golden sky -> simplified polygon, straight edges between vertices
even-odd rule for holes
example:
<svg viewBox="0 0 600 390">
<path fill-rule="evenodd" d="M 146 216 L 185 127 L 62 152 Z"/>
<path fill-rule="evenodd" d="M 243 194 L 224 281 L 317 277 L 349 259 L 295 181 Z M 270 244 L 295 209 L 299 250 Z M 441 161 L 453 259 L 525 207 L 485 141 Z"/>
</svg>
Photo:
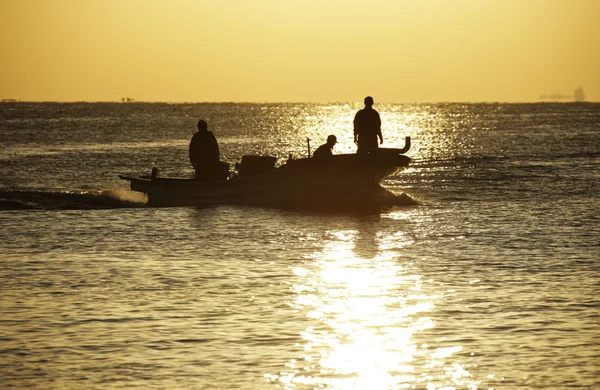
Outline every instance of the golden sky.
<svg viewBox="0 0 600 390">
<path fill-rule="evenodd" d="M 600 101 L 600 0 L 193 0 L 0 0 L 0 98 L 40 101 L 119 101 L 123 96 L 143 101 L 199 102 L 203 101 L 270 102 L 360 102 L 366 94 L 374 96 L 376 102 L 410 102 L 537 101 L 542 94 L 558 93 L 570 96 L 579 85 L 583 88 L 589 101 Z"/>
</svg>

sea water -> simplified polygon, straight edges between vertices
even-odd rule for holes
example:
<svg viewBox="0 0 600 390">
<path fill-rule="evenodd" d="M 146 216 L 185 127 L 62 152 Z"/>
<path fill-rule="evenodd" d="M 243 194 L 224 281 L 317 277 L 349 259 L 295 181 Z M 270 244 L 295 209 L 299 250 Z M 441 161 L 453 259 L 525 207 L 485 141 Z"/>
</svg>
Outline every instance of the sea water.
<svg viewBox="0 0 600 390">
<path fill-rule="evenodd" d="M 313 150 L 332 133 L 339 139 L 333 153 L 354 153 L 352 120 L 359 104 L 1 103 L 0 107 L 0 388 L 41 389 L 535 389 L 592 388 L 600 386 L 598 364 L 600 353 L 600 103 L 376 105 L 383 122 L 384 147 L 402 147 L 406 136 L 412 136 L 411 168 L 382 182 L 387 189 L 415 201 L 370 212 L 316 212 L 242 206 L 147 208 L 143 195 L 130 192 L 118 175 L 148 174 L 155 165 L 162 176 L 192 176 L 187 147 L 199 118 L 205 119 L 219 141 L 222 158 L 234 164 L 245 154 L 274 155 L 281 164 L 291 154 L 297 158 L 307 156 L 307 138 Z"/>
</svg>

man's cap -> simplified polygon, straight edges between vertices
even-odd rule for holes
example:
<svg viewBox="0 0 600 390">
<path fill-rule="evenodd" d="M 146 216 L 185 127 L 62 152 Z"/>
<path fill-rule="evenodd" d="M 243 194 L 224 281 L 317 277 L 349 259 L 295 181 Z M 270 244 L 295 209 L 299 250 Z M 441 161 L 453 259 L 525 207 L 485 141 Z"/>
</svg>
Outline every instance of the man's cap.
<svg viewBox="0 0 600 390">
<path fill-rule="evenodd" d="M 327 138 L 327 143 L 333 143 L 333 144 L 337 143 L 337 139 L 335 135 L 329 135 Z"/>
</svg>

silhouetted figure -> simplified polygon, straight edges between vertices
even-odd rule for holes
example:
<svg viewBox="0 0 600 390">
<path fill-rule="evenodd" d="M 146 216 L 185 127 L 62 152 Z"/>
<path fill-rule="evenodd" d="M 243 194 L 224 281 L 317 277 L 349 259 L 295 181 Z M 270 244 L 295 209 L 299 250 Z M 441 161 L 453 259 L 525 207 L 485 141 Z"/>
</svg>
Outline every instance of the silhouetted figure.
<svg viewBox="0 0 600 390">
<path fill-rule="evenodd" d="M 383 143 L 383 139 L 381 131 L 381 120 L 378 112 L 372 108 L 374 102 L 372 97 L 368 96 L 364 99 L 365 107 L 357 112 L 354 119 L 354 141 L 358 146 L 358 153 L 365 153 L 370 149 L 374 149 L 378 148 L 377 138 L 379 138 L 380 143 Z"/>
<path fill-rule="evenodd" d="M 197 127 L 198 127 L 198 132 L 193 135 L 189 147 L 189 154 L 190 160 L 195 170 L 195 179 L 202 181 L 214 181 L 216 176 L 217 167 L 219 163 L 219 147 L 216 139 L 214 135 L 211 131 L 208 131 L 207 123 L 203 120 L 199 120 Z"/>
<path fill-rule="evenodd" d="M 337 142 L 337 139 L 335 135 L 329 135 L 326 143 L 318 147 L 313 154 L 313 158 L 322 159 L 330 157 L 333 155 L 332 150 L 334 146 Z"/>
</svg>

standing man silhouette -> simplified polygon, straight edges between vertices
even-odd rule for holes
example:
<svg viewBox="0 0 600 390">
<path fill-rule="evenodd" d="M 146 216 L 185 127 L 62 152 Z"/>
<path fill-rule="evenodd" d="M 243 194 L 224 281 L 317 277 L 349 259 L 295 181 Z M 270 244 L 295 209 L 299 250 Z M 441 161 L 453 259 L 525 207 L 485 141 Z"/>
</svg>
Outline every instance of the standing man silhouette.
<svg viewBox="0 0 600 390">
<path fill-rule="evenodd" d="M 189 154 L 190 160 L 195 170 L 195 179 L 202 181 L 214 181 L 216 173 L 217 165 L 220 159 L 219 154 L 219 147 L 216 139 L 213 133 L 209 131 L 207 123 L 201 119 L 198 123 L 198 132 L 195 133 L 192 138 L 189 147 Z"/>
<path fill-rule="evenodd" d="M 354 141 L 358 146 L 358 154 L 366 153 L 371 149 L 378 149 L 377 137 L 382 144 L 383 140 L 381 129 L 381 120 L 378 112 L 372 108 L 374 102 L 372 96 L 366 96 L 364 100 L 365 107 L 357 112 L 353 121 L 354 127 Z"/>
</svg>

